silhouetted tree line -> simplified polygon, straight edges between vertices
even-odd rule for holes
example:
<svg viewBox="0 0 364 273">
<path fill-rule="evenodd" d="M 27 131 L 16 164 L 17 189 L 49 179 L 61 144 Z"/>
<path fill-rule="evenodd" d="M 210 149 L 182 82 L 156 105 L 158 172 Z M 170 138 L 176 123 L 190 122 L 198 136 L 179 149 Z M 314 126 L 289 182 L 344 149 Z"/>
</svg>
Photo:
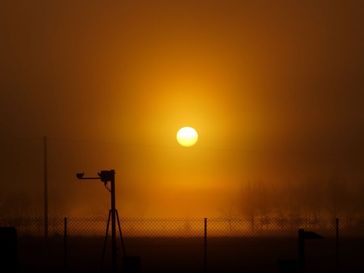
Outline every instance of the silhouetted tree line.
<svg viewBox="0 0 364 273">
<path fill-rule="evenodd" d="M 280 184 L 275 184 L 264 181 L 257 181 L 245 183 L 240 192 L 240 203 L 239 208 L 242 215 L 246 217 L 269 216 L 274 216 L 288 218 L 306 217 L 311 218 L 334 217 L 342 217 L 346 216 L 359 217 L 364 216 L 364 205 L 362 201 L 363 197 L 364 187 L 361 183 L 349 183 L 343 177 L 337 176 L 332 176 L 326 180 L 308 179 L 302 181 L 288 182 Z"/>
</svg>

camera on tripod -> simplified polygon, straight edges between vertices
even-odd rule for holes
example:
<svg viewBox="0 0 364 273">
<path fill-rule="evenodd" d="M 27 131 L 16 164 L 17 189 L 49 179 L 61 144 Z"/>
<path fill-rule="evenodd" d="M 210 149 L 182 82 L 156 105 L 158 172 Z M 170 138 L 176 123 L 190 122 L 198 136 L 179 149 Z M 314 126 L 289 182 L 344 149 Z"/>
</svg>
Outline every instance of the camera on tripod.
<svg viewBox="0 0 364 273">
<path fill-rule="evenodd" d="M 84 173 L 82 172 L 76 174 L 76 177 L 81 180 L 86 180 L 90 179 L 99 180 L 103 183 L 106 189 L 110 192 L 111 200 L 111 207 L 109 211 L 107 223 L 106 228 L 106 233 L 104 243 L 102 258 L 102 262 L 103 264 L 105 254 L 107 238 L 109 230 L 110 222 L 111 219 L 111 226 L 112 258 L 112 272 L 115 273 L 117 272 L 117 267 L 116 254 L 117 250 L 116 233 L 116 224 L 118 227 L 120 238 L 121 247 L 123 251 L 123 259 L 127 259 L 126 255 L 125 246 L 123 240 L 118 212 L 115 206 L 116 202 L 115 191 L 115 170 L 102 170 L 98 172 L 98 176 L 90 177 L 85 177 Z M 129 266 L 133 265 L 132 261 L 129 261 L 124 264 L 128 264 Z M 136 266 L 132 266 L 133 268 L 137 268 Z M 110 184 L 107 183 L 110 182 Z"/>
<path fill-rule="evenodd" d="M 96 177 L 85 177 L 84 173 L 82 172 L 76 174 L 76 177 L 81 180 L 95 179 L 100 180 L 105 184 L 106 187 L 107 182 L 111 182 L 114 181 L 115 175 L 115 171 L 113 170 L 100 170 L 102 171 L 98 172 L 98 176 Z"/>
<path fill-rule="evenodd" d="M 99 172 L 98 173 L 99 177 L 102 182 L 106 183 L 113 180 L 115 175 L 115 171 L 113 170 L 103 170 Z"/>
</svg>

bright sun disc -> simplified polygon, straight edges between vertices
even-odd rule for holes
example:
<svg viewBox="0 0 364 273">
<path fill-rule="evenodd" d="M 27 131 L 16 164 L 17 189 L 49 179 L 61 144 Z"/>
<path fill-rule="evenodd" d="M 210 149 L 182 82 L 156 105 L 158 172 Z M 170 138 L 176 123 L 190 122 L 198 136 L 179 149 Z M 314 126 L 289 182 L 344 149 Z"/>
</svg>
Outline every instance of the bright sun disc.
<svg viewBox="0 0 364 273">
<path fill-rule="evenodd" d="M 180 129 L 179 129 L 176 137 L 179 144 L 183 146 L 188 147 L 192 146 L 197 142 L 198 138 L 198 134 L 196 130 L 194 128 L 190 127 L 184 127 Z"/>
</svg>

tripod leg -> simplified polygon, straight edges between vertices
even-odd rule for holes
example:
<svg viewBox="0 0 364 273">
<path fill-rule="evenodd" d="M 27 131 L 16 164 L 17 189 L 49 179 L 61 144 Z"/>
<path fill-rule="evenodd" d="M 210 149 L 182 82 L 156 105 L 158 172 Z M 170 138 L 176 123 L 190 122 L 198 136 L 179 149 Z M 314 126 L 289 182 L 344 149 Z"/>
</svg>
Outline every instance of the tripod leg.
<svg viewBox="0 0 364 273">
<path fill-rule="evenodd" d="M 123 239 L 121 228 L 119 217 L 117 209 L 116 211 L 116 216 L 119 230 L 120 240 L 123 253 L 124 256 L 126 256 L 126 252 L 125 245 Z"/>
<path fill-rule="evenodd" d="M 111 210 L 109 210 L 108 218 L 107 222 L 106 231 L 104 239 L 104 241 L 102 255 L 100 267 L 100 272 L 102 272 L 102 270 L 105 254 L 107 242 L 108 233 L 109 229 L 109 226 L 111 214 Z"/>
</svg>

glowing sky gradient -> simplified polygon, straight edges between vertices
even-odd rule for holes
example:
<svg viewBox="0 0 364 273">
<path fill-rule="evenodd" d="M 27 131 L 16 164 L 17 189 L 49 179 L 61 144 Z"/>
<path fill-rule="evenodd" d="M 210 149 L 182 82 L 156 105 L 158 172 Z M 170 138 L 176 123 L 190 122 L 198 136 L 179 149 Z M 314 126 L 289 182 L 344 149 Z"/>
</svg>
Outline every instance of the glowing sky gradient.
<svg viewBox="0 0 364 273">
<path fill-rule="evenodd" d="M 41 190 L 42 166 L 41 137 L 47 135 L 50 139 L 50 188 L 53 200 L 50 210 L 61 215 L 101 212 L 108 206 L 106 195 L 98 185 L 83 186 L 73 180 L 75 172 L 84 170 L 93 174 L 103 168 L 115 168 L 119 180 L 120 207 L 124 214 L 142 216 L 196 216 L 223 215 L 244 212 L 253 206 L 258 208 L 261 200 L 269 200 L 261 194 L 248 194 L 250 185 L 258 185 L 270 193 L 275 191 L 285 203 L 274 205 L 278 195 L 272 198 L 271 208 L 305 207 L 308 199 L 314 208 L 319 197 L 327 194 L 327 185 L 332 178 L 345 188 L 346 200 L 360 200 L 363 187 L 364 91 L 364 31 L 364 9 L 362 1 L 306 1 L 300 4 L 289 1 L 112 1 L 12 1 L 0 2 L 0 84 L 1 172 L 6 174 L 1 184 L 2 203 L 0 209 L 6 211 L 14 196 L 35 207 L 28 213 L 39 212 Z M 197 129 L 201 140 L 191 149 L 185 149 L 176 142 L 175 133 L 186 124 L 191 124 Z M 100 197 L 100 205 L 88 201 Z M 323 208 L 331 209 L 332 205 L 324 203 Z M 308 188 L 306 198 L 301 192 Z"/>
</svg>

